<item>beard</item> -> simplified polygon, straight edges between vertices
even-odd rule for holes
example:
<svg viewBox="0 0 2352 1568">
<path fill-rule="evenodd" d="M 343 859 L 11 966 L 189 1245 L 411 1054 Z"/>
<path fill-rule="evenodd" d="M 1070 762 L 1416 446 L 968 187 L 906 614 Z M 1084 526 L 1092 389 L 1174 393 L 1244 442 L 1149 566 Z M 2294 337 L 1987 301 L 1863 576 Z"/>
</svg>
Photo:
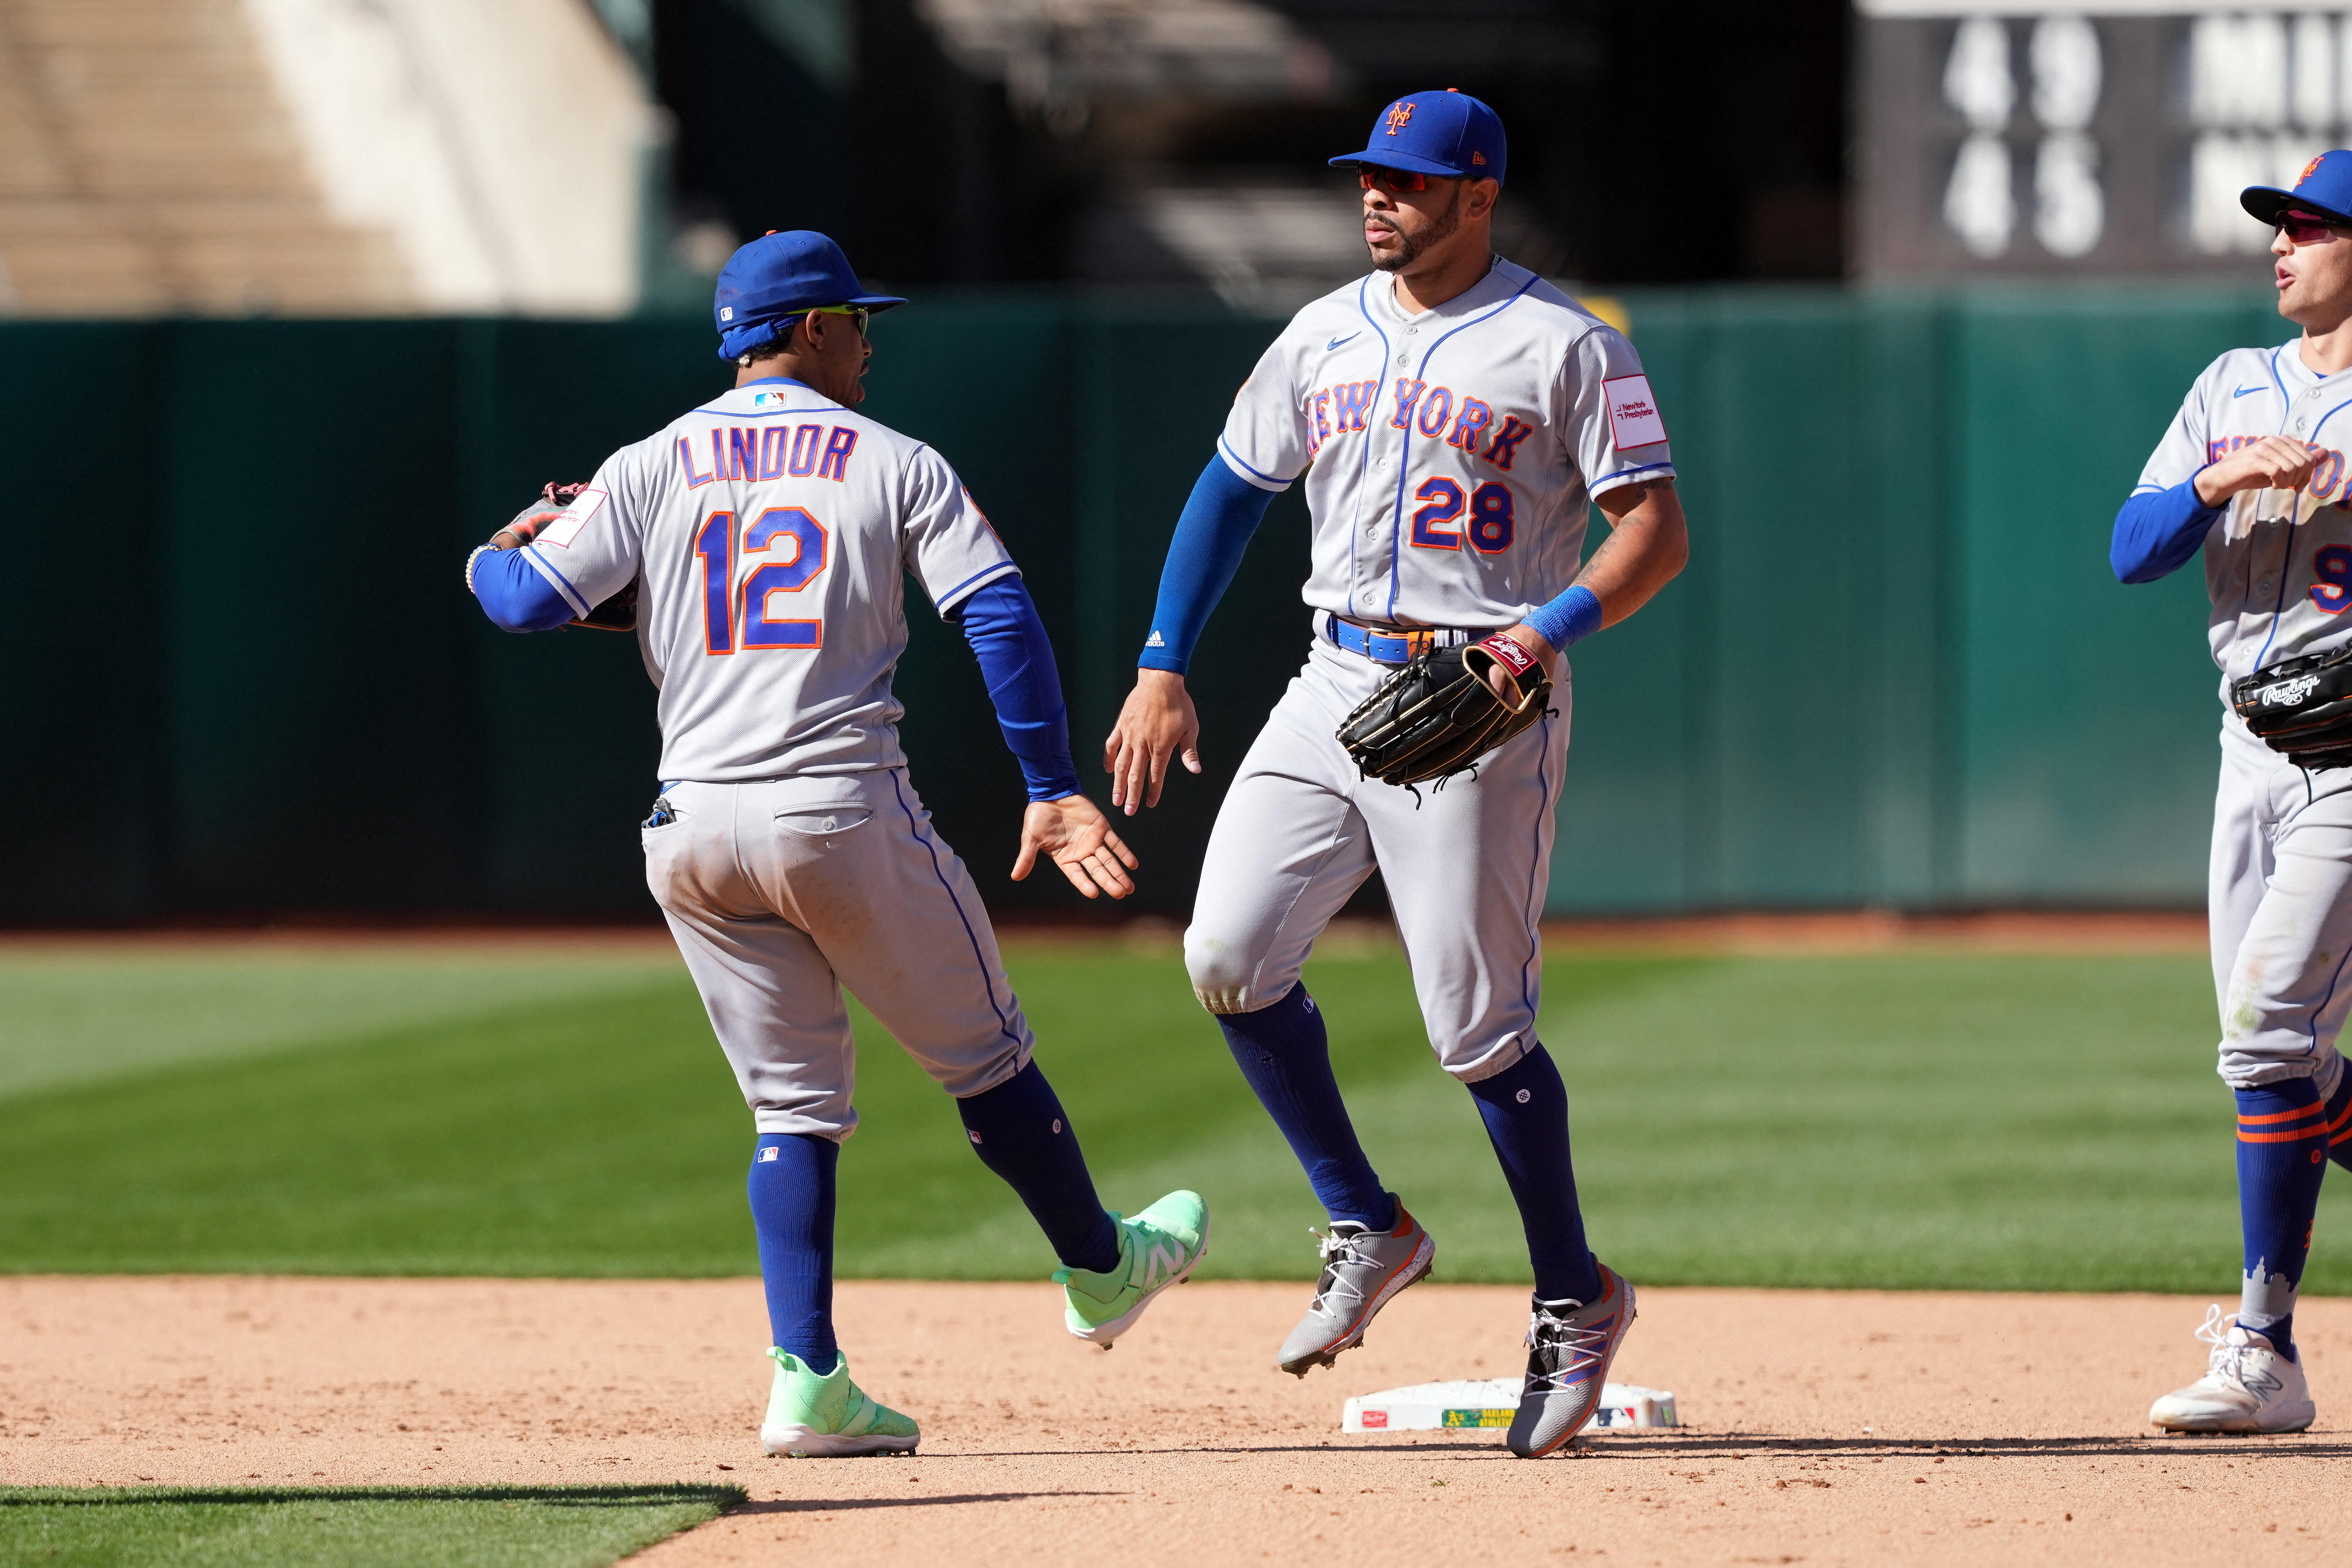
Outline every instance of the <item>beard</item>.
<svg viewBox="0 0 2352 1568">
<path fill-rule="evenodd" d="M 1457 183 L 1446 208 L 1418 234 L 1408 233 L 1400 226 L 1396 231 L 1400 246 L 1386 258 L 1374 252 L 1371 261 L 1376 269 L 1394 273 L 1411 265 L 1432 247 L 1451 237 L 1459 227 L 1463 183 Z"/>
</svg>

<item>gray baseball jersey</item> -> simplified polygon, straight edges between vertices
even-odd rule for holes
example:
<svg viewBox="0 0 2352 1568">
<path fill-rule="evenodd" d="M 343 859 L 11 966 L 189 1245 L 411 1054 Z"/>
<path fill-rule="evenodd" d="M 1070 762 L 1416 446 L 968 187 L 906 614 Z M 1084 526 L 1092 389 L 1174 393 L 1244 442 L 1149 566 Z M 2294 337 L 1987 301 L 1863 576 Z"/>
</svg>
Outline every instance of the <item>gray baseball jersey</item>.
<svg viewBox="0 0 2352 1568">
<path fill-rule="evenodd" d="M 1016 567 L 948 463 L 925 446 L 794 383 L 774 381 L 736 388 L 607 459 L 572 507 L 525 549 L 530 562 L 580 614 L 641 575 L 640 649 L 659 693 L 663 778 L 713 782 L 901 768 L 891 673 L 906 645 L 903 576 L 911 572 L 941 612 Z"/>
<path fill-rule="evenodd" d="M 1029 1058 L 1033 1038 L 1000 962 L 985 908 L 962 861 L 937 834 L 904 768 L 890 675 L 907 643 L 903 580 L 911 572 L 943 612 L 1015 566 L 947 464 L 929 449 L 795 383 L 775 380 L 736 388 L 608 459 L 572 507 L 526 548 L 529 561 L 579 611 L 639 577 L 640 650 L 659 689 L 665 795 L 642 831 L 649 888 L 665 912 L 760 1131 L 845 1138 L 854 1128 L 855 1044 L 840 989 L 845 984 L 951 1095 L 977 1094 L 1012 1077 Z"/>
<path fill-rule="evenodd" d="M 2208 640 L 2221 672 L 2226 723 L 2243 733 L 2242 722 L 2225 710 L 2228 683 L 2287 658 L 2338 644 L 2352 628 L 2343 614 L 2352 604 L 2352 512 L 2347 512 L 2344 449 L 2333 447 L 2304 492 L 2244 491 L 2232 499 L 2205 541 L 2203 558 L 2211 609 Z M 2198 377 L 2165 437 L 2148 461 L 2135 493 L 2168 489 L 2189 480 L 2204 466 L 2263 436 L 2282 435 L 2323 446 L 2352 437 L 2352 377 L 2318 375 L 2305 367 L 2293 343 L 2274 349 L 2237 349 L 2222 354 Z"/>
<path fill-rule="evenodd" d="M 1386 276 L 1375 275 L 1307 306 L 1267 352 L 1237 399 L 1218 446 L 1233 471 L 1264 489 L 1281 489 L 1303 473 L 1314 532 L 1308 605 L 1357 620 L 1467 628 L 1507 626 L 1570 587 L 1580 567 L 1590 496 L 1673 475 L 1665 429 L 1631 343 L 1525 268 L 1499 261 L 1475 288 L 1419 316 L 1401 310 Z M 1506 1070 L 1534 1047 L 1540 991 L 1539 931 L 1572 705 L 1564 663 L 1549 717 L 1438 791 L 1410 791 L 1363 777 L 1333 731 L 1393 670 L 1321 637 L 1251 748 L 1217 815 L 1185 947 L 1195 994 L 1213 1013 L 1252 1013 L 1292 990 L 1315 939 L 1377 865 L 1388 885 L 1433 1048 L 1446 1070 L 1469 1082 Z"/>
<path fill-rule="evenodd" d="M 1667 434 L 1639 360 L 1627 340 L 1526 268 L 1501 260 L 1466 293 L 1417 316 L 1396 304 L 1390 278 L 1376 273 L 1305 306 L 1265 353 L 1238 395 L 1218 445 L 1235 474 L 1264 489 L 1282 490 L 1304 474 L 1313 526 L 1313 570 L 1303 595 L 1307 605 L 1363 621 L 1487 628 L 1513 624 L 1570 587 L 1580 564 L 1589 499 L 1624 484 L 1672 476 Z"/>
<path fill-rule="evenodd" d="M 2263 667 L 2343 642 L 2352 601 L 2352 512 L 2347 512 L 2344 450 L 2333 446 L 2304 491 L 2252 490 L 2233 496 L 2203 541 L 2210 652 L 2222 671 L 2223 729 L 2209 879 L 2210 929 L 2221 1026 L 2220 1073 L 2235 1087 L 2313 1076 L 2327 1092 L 2343 1068 L 2336 1047 L 2352 995 L 2343 982 L 2352 923 L 2352 770 L 2305 772 L 2250 732 L 2226 703 L 2228 684 Z M 2237 349 L 2221 355 L 2200 375 L 2143 473 L 2136 494 L 2173 488 L 2212 461 L 2264 436 L 2281 435 L 2324 446 L 2352 435 L 2352 378 L 2315 374 L 2291 342 L 2274 349 Z"/>
</svg>

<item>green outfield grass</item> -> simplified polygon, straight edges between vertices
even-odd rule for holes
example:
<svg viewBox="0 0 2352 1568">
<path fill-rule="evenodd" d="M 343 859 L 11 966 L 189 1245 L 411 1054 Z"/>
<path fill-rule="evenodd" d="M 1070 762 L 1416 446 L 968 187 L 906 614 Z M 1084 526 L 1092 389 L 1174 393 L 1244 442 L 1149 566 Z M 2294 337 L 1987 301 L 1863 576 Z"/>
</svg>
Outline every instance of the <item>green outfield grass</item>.
<svg viewBox="0 0 2352 1568">
<path fill-rule="evenodd" d="M 691 987 L 675 961 L 583 962 L 86 958 L 69 964 L 23 951 L 0 962 L 0 1266 L 14 1271 L 226 1271 L 644 1276 L 751 1273 L 756 1265 L 741 1185 L 752 1135 Z M 1641 1283 L 2228 1290 L 2238 1273 L 2231 1101 L 2211 1071 L 2212 996 L 2201 957 L 1937 955 L 1706 958 L 1557 954 L 1547 966 L 1545 1032 L 1570 1088 L 1578 1165 L 1596 1249 Z M 1217 1223 L 1205 1276 L 1307 1278 L 1320 1211 L 1188 990 L 1173 951 L 1013 943 L 1010 966 L 1109 1205 L 1132 1209 L 1180 1184 L 1208 1194 Z M 1430 1061 L 1401 956 L 1363 948 L 1318 959 L 1309 971 L 1367 1150 L 1439 1239 L 1441 1279 L 1524 1280 L 1518 1226 L 1468 1097 Z M 1017 1205 L 971 1154 L 950 1105 L 862 1014 L 861 1126 L 842 1163 L 839 1263 L 845 1275 L 1042 1278 L 1054 1261 Z M 2352 1237 L 2333 1234 L 2325 1201 L 2311 1288 L 2352 1287 Z"/>
<path fill-rule="evenodd" d="M 286 1489 L 0 1489 L 0 1568 L 234 1568 L 259 1562 L 296 1562 L 317 1568 L 601 1568 L 746 1500 L 740 1489 L 687 1485 L 660 1486 Z"/>
</svg>

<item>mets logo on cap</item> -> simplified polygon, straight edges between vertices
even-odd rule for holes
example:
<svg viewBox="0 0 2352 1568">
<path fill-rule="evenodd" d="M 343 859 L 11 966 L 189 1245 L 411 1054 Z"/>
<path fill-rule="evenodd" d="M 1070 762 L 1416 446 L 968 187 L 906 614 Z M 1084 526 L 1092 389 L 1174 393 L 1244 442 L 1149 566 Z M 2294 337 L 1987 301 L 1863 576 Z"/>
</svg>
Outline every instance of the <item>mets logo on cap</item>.
<svg viewBox="0 0 2352 1568">
<path fill-rule="evenodd" d="M 1452 88 L 1411 93 L 1391 102 L 1374 117 L 1362 152 L 1345 153 L 1329 161 L 1335 165 L 1367 164 L 1430 175 L 1504 180 L 1507 170 L 1507 145 L 1502 123 L 1488 104 Z"/>
</svg>

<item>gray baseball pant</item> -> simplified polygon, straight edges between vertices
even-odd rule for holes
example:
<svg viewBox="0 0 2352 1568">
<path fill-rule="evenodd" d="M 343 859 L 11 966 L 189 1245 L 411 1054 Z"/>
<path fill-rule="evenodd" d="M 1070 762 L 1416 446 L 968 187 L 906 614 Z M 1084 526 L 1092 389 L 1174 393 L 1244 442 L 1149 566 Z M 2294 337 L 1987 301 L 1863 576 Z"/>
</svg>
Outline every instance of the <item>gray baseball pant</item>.
<svg viewBox="0 0 2352 1568">
<path fill-rule="evenodd" d="M 735 783 L 677 783 L 664 790 L 676 820 L 642 830 L 648 885 L 667 920 L 760 1132 L 818 1134 L 840 1142 L 855 1130 L 856 1050 L 842 993 L 845 985 L 950 1095 L 964 1099 L 1001 1085 L 1027 1064 L 1034 1043 L 1005 974 L 987 912 L 962 862 L 935 832 L 903 769 Z"/>
</svg>

